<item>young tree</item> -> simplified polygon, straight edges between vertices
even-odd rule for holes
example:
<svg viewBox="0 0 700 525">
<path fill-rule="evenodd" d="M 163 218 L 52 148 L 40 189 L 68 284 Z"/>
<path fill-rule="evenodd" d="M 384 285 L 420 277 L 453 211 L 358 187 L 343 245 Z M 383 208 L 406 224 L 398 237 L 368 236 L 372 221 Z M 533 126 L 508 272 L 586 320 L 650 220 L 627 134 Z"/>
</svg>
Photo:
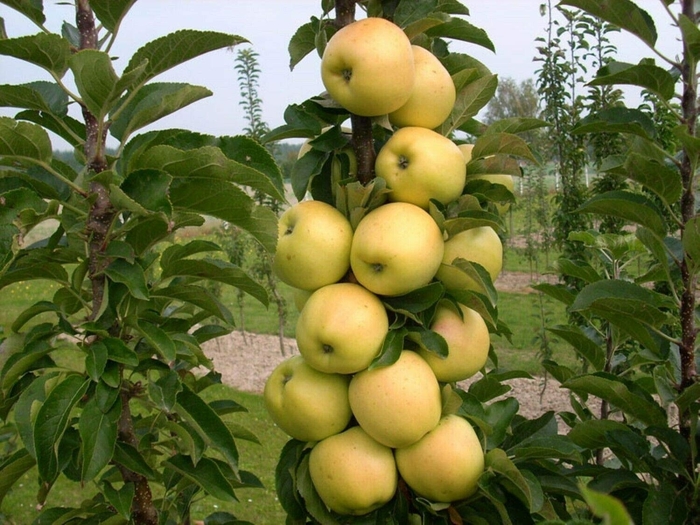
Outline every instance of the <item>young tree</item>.
<svg viewBox="0 0 700 525">
<path fill-rule="evenodd" d="M 207 256 L 221 249 L 214 243 L 196 240 L 183 244 L 176 240 L 179 229 L 202 224 L 208 215 L 246 229 L 270 251 L 275 248 L 276 214 L 256 204 L 247 191 L 255 189 L 277 200 L 285 199 L 281 175 L 269 153 L 250 138 L 205 136 L 180 129 L 137 133 L 145 126 L 211 94 L 205 87 L 153 81 L 162 73 L 200 55 L 246 42 L 242 37 L 207 31 L 181 30 L 145 44 L 123 65 L 109 51 L 134 1 L 94 2 L 79 0 L 75 3 L 75 25 L 65 22 L 62 36 L 48 31 L 41 2 L 2 1 L 37 25 L 37 34 L 0 40 L 0 53 L 33 64 L 48 73 L 53 80 L 0 86 L 0 105 L 20 109 L 15 118 L 0 117 L 1 198 L 5 206 L 0 229 L 0 288 L 28 280 L 50 280 L 59 287 L 53 295 L 39 299 L 7 327 L 0 379 L 0 416 L 18 432 L 20 447 L 0 461 L 0 498 L 35 464 L 38 471 L 37 502 L 42 507 L 52 487 L 64 477 L 95 487 L 79 508 L 44 508 L 37 520 L 43 523 L 190 523 L 190 506 L 202 493 L 233 502 L 236 488 L 261 486 L 255 474 L 239 470 L 235 437 L 224 416 L 243 408 L 228 399 L 205 401 L 200 393 L 222 380 L 202 350 L 201 343 L 230 331 L 233 321 L 230 311 L 203 286 L 209 279 L 239 288 L 267 305 L 267 290 L 236 266 Z M 71 144 L 84 169 L 77 170 L 53 157 L 49 130 Z M 21 238 L 41 223 L 52 228 L 50 236 L 26 247 Z M 107 135 L 117 140 L 116 154 L 107 154 Z M 69 107 L 78 107 L 80 120 L 69 113 Z M 76 89 L 71 89 L 64 76 L 71 75 Z M 202 366 L 208 373 L 195 373 Z"/>
</svg>

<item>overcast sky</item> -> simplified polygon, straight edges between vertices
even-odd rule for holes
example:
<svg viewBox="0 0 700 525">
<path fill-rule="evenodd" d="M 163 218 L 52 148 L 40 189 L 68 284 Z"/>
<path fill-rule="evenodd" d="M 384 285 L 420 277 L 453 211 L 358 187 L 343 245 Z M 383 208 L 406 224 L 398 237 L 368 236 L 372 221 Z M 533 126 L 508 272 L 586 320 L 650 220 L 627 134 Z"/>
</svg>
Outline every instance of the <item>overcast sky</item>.
<svg viewBox="0 0 700 525">
<path fill-rule="evenodd" d="M 259 56 L 260 67 L 259 94 L 263 101 L 264 119 L 272 128 L 282 124 L 284 110 L 290 103 L 298 103 L 323 91 L 319 72 L 320 60 L 316 53 L 308 56 L 290 73 L 287 45 L 294 32 L 312 16 L 320 16 L 320 1 L 314 0 L 139 0 L 127 16 L 112 53 L 121 59 L 115 62 L 115 70 L 121 71 L 134 51 L 146 42 L 179 29 L 188 28 L 219 31 L 238 35 L 248 39 Z M 512 77 L 519 80 L 535 77 L 538 63 L 533 62 L 537 37 L 545 35 L 546 19 L 540 16 L 539 7 L 543 0 L 462 0 L 471 12 L 468 22 L 485 29 L 497 49 L 495 54 L 478 46 L 457 42 L 452 44 L 453 50 L 473 55 L 501 77 Z M 187 82 L 204 86 L 215 92 L 212 97 L 198 102 L 163 120 L 159 127 L 183 127 L 215 135 L 234 135 L 240 133 L 245 124 L 239 104 L 240 98 L 234 65 L 235 53 L 222 50 L 202 56 L 159 77 L 159 81 Z M 49 78 L 42 70 L 28 66 L 17 60 L 0 57 L 0 84 L 14 84 Z M 677 45 L 660 0 L 636 0 L 639 6 L 649 11 L 656 21 L 660 45 L 672 55 Z M 59 31 L 63 20 L 74 22 L 74 11 L 71 6 L 61 5 L 55 0 L 44 0 L 48 29 Z M 633 37 L 621 36 L 614 39 L 619 51 L 618 60 L 634 62 L 649 54 L 647 48 Z M 4 18 L 8 36 L 14 37 L 37 32 L 36 28 L 3 4 L 0 8 L 0 17 Z M 13 111 L 0 108 L 0 115 L 13 115 Z"/>
</svg>

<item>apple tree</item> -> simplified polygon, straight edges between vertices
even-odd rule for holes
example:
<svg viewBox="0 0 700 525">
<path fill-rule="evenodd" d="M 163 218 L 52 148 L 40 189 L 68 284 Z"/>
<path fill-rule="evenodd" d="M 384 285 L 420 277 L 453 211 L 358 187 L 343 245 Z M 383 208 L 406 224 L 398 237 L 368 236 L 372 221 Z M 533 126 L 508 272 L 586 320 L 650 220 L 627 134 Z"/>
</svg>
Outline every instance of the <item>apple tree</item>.
<svg viewBox="0 0 700 525">
<path fill-rule="evenodd" d="M 576 213 L 623 220 L 628 226 L 617 234 L 602 234 L 593 230 L 572 232 L 568 239 L 588 255 L 587 262 L 560 259 L 555 266 L 559 273 L 584 283 L 579 292 L 560 285 L 540 285 L 538 289 L 564 303 L 568 311 L 583 321 L 579 324 L 551 327 L 552 332 L 572 345 L 579 357 L 589 365 L 586 374 L 551 361 L 545 367 L 571 392 L 572 410 L 562 415 L 571 429 L 569 436 L 590 464 L 585 472 L 594 478 L 590 485 L 622 500 L 636 523 L 698 523 L 700 486 L 698 416 L 700 409 L 700 385 L 698 381 L 698 278 L 700 254 L 697 169 L 700 158 L 697 125 L 698 112 L 697 79 L 700 33 L 696 1 L 663 1 L 668 18 L 656 21 L 636 3 L 629 1 L 564 0 L 561 4 L 605 21 L 638 38 L 654 56 L 632 64 L 612 60 L 599 69 L 590 86 L 635 86 L 647 92 L 647 98 L 653 98 L 660 109 L 654 116 L 646 108 L 615 107 L 596 111 L 576 123 L 572 130 L 577 135 L 619 133 L 623 138 L 619 151 L 601 160 L 604 172 L 624 180 L 626 188 L 599 193 L 582 202 Z M 677 31 L 677 51 L 665 55 L 658 46 L 656 24 L 674 25 Z"/>
<path fill-rule="evenodd" d="M 350 402 L 357 424 L 316 444 L 292 436 L 282 451 L 276 472 L 278 495 L 291 523 L 440 523 L 562 523 L 590 504 L 594 513 L 623 512 L 618 502 L 579 484 L 576 469 L 586 465 L 580 448 L 559 432 L 553 411 L 531 421 L 518 414 L 519 406 L 504 380 L 528 374 L 502 369 L 492 347 L 480 378 L 465 391 L 449 380 L 441 381 L 443 415 L 469 423 L 477 438 L 464 447 L 478 449 L 473 464 L 481 474 L 468 491 L 446 501 L 434 498 L 430 485 L 442 483 L 442 472 L 434 473 L 425 489 L 416 478 L 428 476 L 423 469 L 418 477 L 410 475 L 416 456 L 397 439 L 395 455 L 403 457 L 404 468 L 395 490 L 380 491 L 379 499 L 352 507 L 343 503 L 372 490 L 366 485 L 397 482 L 386 470 L 369 482 L 354 477 L 357 472 L 347 468 L 350 461 L 337 461 L 329 449 L 343 449 L 345 441 L 356 444 L 345 450 L 370 450 L 358 428 L 380 435 L 362 420 L 383 398 L 397 395 L 383 387 L 400 375 L 405 354 L 425 352 L 449 359 L 445 338 L 431 328 L 442 302 L 470 309 L 483 319 L 490 334 L 510 337 L 508 327 L 499 319 L 498 295 L 493 285 L 493 276 L 483 264 L 457 256 L 448 266 L 475 285 L 469 289 L 451 288 L 440 278 L 407 292 L 378 292 L 390 319 L 389 329 L 377 357 L 350 380 Z M 469 10 L 453 0 L 406 1 L 370 1 L 338 0 L 321 3 L 320 15 L 298 29 L 289 46 L 292 67 L 309 55 L 323 57 L 327 45 L 341 29 L 367 17 L 383 17 L 402 29 L 410 42 L 431 52 L 448 72 L 457 91 L 453 105 L 445 120 L 432 131 L 459 144 L 467 134 L 476 138 L 465 156 L 467 179 L 460 193 L 446 203 L 434 198 L 425 207 L 447 238 L 482 227 L 504 232 L 502 212 L 515 197 L 505 184 L 490 182 L 484 175 L 521 176 L 520 161 L 537 162 L 520 134 L 547 125 L 538 119 L 510 118 L 484 125 L 474 118 L 496 93 L 497 77 L 469 54 L 451 52 L 451 43 L 460 41 L 494 50 L 486 33 L 466 20 Z M 286 108 L 285 124 L 267 133 L 266 141 L 294 138 L 306 138 L 310 147 L 295 163 L 290 178 L 297 199 L 325 202 L 343 213 L 357 234 L 365 221 L 382 209 L 389 215 L 387 179 L 377 176 L 379 153 L 399 132 L 386 116 L 364 116 L 351 112 L 327 92 Z M 358 393 L 367 384 L 383 395 L 361 400 L 371 407 L 363 413 L 356 411 Z M 444 446 L 440 462 L 461 456 L 465 448 Z M 397 427 L 411 426 L 412 414 L 390 414 Z M 409 406 L 423 405 L 419 388 L 405 387 L 412 390 Z M 363 283 L 351 257 L 348 281 Z M 425 380 L 425 398 L 434 396 L 433 378 Z M 328 489 L 340 479 L 354 479 L 343 489 Z M 327 483 L 321 485 L 313 481 L 325 472 Z M 391 79 L 400 72 L 388 69 L 384 74 Z M 291 373 L 286 378 L 288 388 L 296 380 Z M 384 464 L 385 450 L 375 455 Z M 406 157 L 398 163 L 409 165 L 413 160 Z M 431 262 L 433 254 L 424 252 L 422 256 Z M 376 87 L 387 80 L 376 77 Z M 345 71 L 348 80 L 357 72 Z M 307 300 L 312 302 L 322 287 Z"/>
<path fill-rule="evenodd" d="M 260 245 L 273 252 L 276 232 L 276 215 L 250 198 L 254 191 L 283 202 L 282 174 L 268 152 L 250 137 L 208 136 L 181 129 L 141 132 L 144 127 L 211 94 L 207 87 L 158 81 L 157 76 L 205 53 L 246 43 L 240 36 L 208 31 L 182 30 L 146 43 L 126 62 L 109 54 L 134 1 L 75 2 L 75 23 L 64 22 L 61 35 L 48 31 L 41 1 L 4 0 L 0 3 L 21 13 L 36 26 L 36 34 L 9 38 L 0 18 L 0 54 L 40 67 L 49 78 L 18 85 L 0 85 L 0 105 L 18 110 L 14 118 L 0 117 L 0 289 L 6 290 L 15 283 L 38 280 L 52 283 L 51 294 L 39 298 L 4 329 L 0 373 L 0 413 L 4 431 L 16 436 L 5 443 L 0 460 L 0 501 L 23 474 L 36 466 L 38 507 L 43 507 L 52 488 L 65 477 L 93 488 L 79 508 L 45 506 L 38 519 L 42 523 L 190 523 L 190 504 L 205 493 L 228 502 L 236 499 L 236 488 L 261 486 L 255 474 L 239 469 L 236 439 L 251 435 L 233 424 L 228 415 L 245 409 L 230 399 L 204 400 L 203 391 L 222 380 L 200 345 L 229 331 L 233 324 L 232 312 L 204 286 L 210 280 L 237 288 L 267 305 L 267 290 L 237 266 L 213 257 L 221 247 L 207 240 L 178 241 L 181 229 L 204 224 L 205 217 L 216 217 L 251 233 Z M 77 170 L 52 155 L 52 136 L 68 142 L 82 168 Z M 36 242 L 23 242 L 31 232 L 39 232 Z M 115 141 L 116 150 L 107 150 L 108 137 Z"/>
</svg>

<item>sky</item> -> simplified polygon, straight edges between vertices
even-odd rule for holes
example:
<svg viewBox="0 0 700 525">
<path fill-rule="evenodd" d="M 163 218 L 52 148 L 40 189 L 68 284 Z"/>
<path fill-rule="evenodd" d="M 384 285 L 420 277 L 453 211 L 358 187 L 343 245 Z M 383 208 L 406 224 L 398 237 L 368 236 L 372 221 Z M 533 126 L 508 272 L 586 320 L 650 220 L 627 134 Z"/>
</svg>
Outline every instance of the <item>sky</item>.
<svg viewBox="0 0 700 525">
<path fill-rule="evenodd" d="M 285 108 L 324 91 L 320 76 L 320 58 L 313 52 L 290 72 L 287 46 L 296 29 L 312 17 L 321 15 L 320 0 L 139 0 L 126 17 L 112 52 L 118 58 L 113 65 L 119 73 L 137 49 L 150 40 L 184 28 L 218 31 L 238 35 L 251 41 L 237 48 L 252 46 L 259 56 L 260 74 L 258 91 L 263 103 L 263 118 L 271 128 L 281 125 Z M 457 42 L 451 44 L 451 50 L 472 55 L 501 77 L 511 77 L 519 81 L 535 77 L 538 63 L 532 61 L 536 53 L 536 38 L 545 35 L 546 19 L 540 15 L 539 7 L 543 0 L 461 0 L 470 10 L 469 22 L 485 30 L 494 44 L 496 53 L 472 44 Z M 235 135 L 241 133 L 246 124 L 240 104 L 234 49 L 211 52 L 188 62 L 158 77 L 157 81 L 190 83 L 204 86 L 213 91 L 213 96 L 198 102 L 159 122 L 158 128 L 182 127 L 213 135 Z M 47 73 L 12 58 L 0 57 L 0 84 L 16 84 L 37 80 L 50 80 Z M 677 45 L 660 0 L 636 0 L 638 5 L 649 12 L 656 21 L 660 46 L 671 55 Z M 615 36 L 619 60 L 636 63 L 650 52 L 639 40 L 627 35 Z M 47 28 L 59 32 L 63 20 L 74 22 L 74 8 L 54 0 L 44 0 Z M 37 33 L 38 29 L 7 6 L 0 5 L 0 17 L 4 19 L 8 37 Z M 0 108 L 0 115 L 13 115 L 15 110 Z"/>
</svg>

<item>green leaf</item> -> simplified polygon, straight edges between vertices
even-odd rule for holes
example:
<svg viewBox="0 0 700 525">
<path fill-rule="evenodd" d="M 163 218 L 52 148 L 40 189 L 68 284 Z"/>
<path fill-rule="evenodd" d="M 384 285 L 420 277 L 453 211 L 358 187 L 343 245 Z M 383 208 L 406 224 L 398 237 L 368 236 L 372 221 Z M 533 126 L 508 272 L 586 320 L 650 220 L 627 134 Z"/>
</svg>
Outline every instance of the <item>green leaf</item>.
<svg viewBox="0 0 700 525">
<path fill-rule="evenodd" d="M 573 277 L 580 279 L 586 283 L 590 283 L 599 281 L 604 278 L 586 261 L 572 260 L 561 257 L 552 263 L 552 268 L 562 275 Z M 576 234 L 578 232 L 572 232 L 569 236 L 569 240 L 580 240 Z"/>
<path fill-rule="evenodd" d="M 408 24 L 403 27 L 405 33 L 412 42 L 416 42 L 416 37 L 420 37 L 424 33 L 432 28 L 446 23 L 450 21 L 449 14 L 437 12 L 432 12 L 426 16 Z M 398 5 L 410 5 L 410 3 L 406 2 Z"/>
<path fill-rule="evenodd" d="M 520 460 L 527 459 L 553 459 L 568 460 L 578 463 L 582 461 L 582 457 L 580 449 L 574 444 L 568 436 L 559 435 L 553 436 L 537 436 L 522 441 L 515 445 L 512 450 L 514 457 Z"/>
<path fill-rule="evenodd" d="M 161 409 L 169 413 L 173 411 L 177 400 L 177 396 L 182 389 L 182 385 L 179 376 L 174 370 L 170 370 L 156 381 L 149 384 L 149 394 L 154 403 Z"/>
<path fill-rule="evenodd" d="M 93 381 L 98 382 L 103 374 L 108 361 L 108 352 L 106 346 L 101 341 L 97 340 L 85 349 L 86 353 L 85 365 L 86 371 L 89 376 Z"/>
<path fill-rule="evenodd" d="M 255 298 L 265 306 L 269 305 L 269 297 L 266 289 L 253 279 L 240 267 L 224 261 L 212 259 L 184 259 L 177 262 L 163 267 L 163 279 L 178 276 L 187 276 L 202 279 L 209 279 L 236 287 Z"/>
<path fill-rule="evenodd" d="M 83 123 L 67 115 L 60 117 L 42 111 L 34 110 L 26 110 L 15 115 L 16 120 L 25 120 L 39 125 L 56 134 L 63 139 L 74 148 L 82 146 L 85 140 L 85 127 Z"/>
<path fill-rule="evenodd" d="M 368 368 L 371 369 L 392 365 L 398 360 L 404 348 L 404 341 L 407 334 L 407 330 L 404 326 L 398 329 L 393 329 L 388 332 L 383 342 L 379 355 L 373 359 Z"/>
<path fill-rule="evenodd" d="M 130 198 L 147 210 L 154 212 L 160 212 L 164 213 L 168 216 L 172 214 L 172 206 L 168 197 L 169 188 L 172 181 L 172 176 L 162 171 L 150 169 L 132 171 L 120 186 L 121 190 Z"/>
<path fill-rule="evenodd" d="M 38 411 L 34 425 L 34 446 L 39 474 L 42 480 L 51 484 L 59 474 L 58 465 L 57 448 L 62 436 L 66 429 L 70 415 L 74 407 L 80 400 L 91 382 L 76 374 L 71 374 L 57 384 L 48 395 Z"/>
<path fill-rule="evenodd" d="M 120 516 L 126 520 L 130 520 L 132 503 L 135 492 L 134 482 L 125 482 L 119 490 L 113 488 L 112 484 L 108 480 L 103 480 L 102 491 L 110 504 L 117 512 Z"/>
<path fill-rule="evenodd" d="M 603 525 L 633 525 L 633 520 L 625 508 L 621 501 L 609 495 L 592 490 L 583 485 L 580 487 L 583 496 L 592 511 L 594 515 L 603 519 Z"/>
<path fill-rule="evenodd" d="M 685 224 L 682 236 L 682 243 L 684 251 L 693 262 L 695 271 L 700 270 L 700 216 L 696 215 Z"/>
<path fill-rule="evenodd" d="M 135 131 L 185 107 L 203 98 L 210 96 L 212 92 L 204 87 L 178 83 L 152 83 L 140 88 L 134 97 L 127 95 L 115 105 L 119 112 L 116 117 L 112 115 L 113 121 L 110 127 L 110 132 L 118 141 L 123 141 Z"/>
<path fill-rule="evenodd" d="M 630 383 L 610 374 L 596 373 L 572 378 L 563 383 L 563 387 L 579 393 L 591 394 L 606 400 L 626 413 L 648 425 L 666 426 L 667 417 L 665 411 L 644 391 Z"/>
<path fill-rule="evenodd" d="M 410 327 L 407 331 L 406 338 L 412 341 L 425 350 L 444 358 L 448 357 L 448 346 L 446 341 L 443 336 L 433 331 L 423 327 Z"/>
<path fill-rule="evenodd" d="M 511 397 L 494 402 L 485 409 L 485 420 L 491 426 L 491 430 L 487 436 L 487 449 L 494 448 L 500 446 L 507 434 L 509 428 L 513 419 L 518 412 L 519 406 L 517 399 Z"/>
<path fill-rule="evenodd" d="M 430 38 L 449 38 L 471 43 L 478 45 L 495 52 L 495 47 L 484 30 L 475 26 L 463 19 L 451 17 L 450 21 L 434 27 L 425 32 Z"/>
<path fill-rule="evenodd" d="M 51 113 L 55 118 L 64 117 L 68 111 L 68 95 L 58 85 L 51 82 L 46 82 L 40 81 L 15 86 L 5 85 L 0 86 L 0 106 L 15 108 L 20 108 Z"/>
<path fill-rule="evenodd" d="M 613 432 L 624 433 L 634 433 L 634 431 L 626 425 L 620 422 L 612 420 L 601 420 L 593 419 L 591 420 L 578 422 L 570 431 L 568 436 L 576 445 L 591 450 L 608 447 L 610 443 L 610 439 L 609 434 Z"/>
<path fill-rule="evenodd" d="M 205 288 L 194 285 L 177 284 L 164 288 L 153 291 L 151 297 L 155 298 L 160 297 L 186 302 L 192 304 L 217 317 L 227 324 L 234 324 L 234 319 L 229 309 L 211 292 Z"/>
<path fill-rule="evenodd" d="M 291 519 L 304 520 L 306 516 L 303 505 L 299 500 L 296 489 L 295 470 L 298 463 L 306 447 L 306 443 L 298 440 L 290 439 L 283 446 L 277 463 L 275 469 L 275 488 L 279 498 L 279 502 L 286 513 Z"/>
<path fill-rule="evenodd" d="M 294 67 L 306 56 L 316 48 L 315 43 L 316 34 L 314 30 L 314 25 L 311 21 L 299 27 L 290 40 L 288 47 L 288 51 L 290 58 L 289 69 L 293 72 Z"/>
<path fill-rule="evenodd" d="M 293 191 L 296 198 L 300 201 L 304 199 L 308 190 L 309 185 L 313 178 L 320 174 L 324 165 L 331 155 L 318 150 L 312 149 L 294 163 L 292 169 L 290 176 Z"/>
<path fill-rule="evenodd" d="M 173 362 L 176 358 L 176 346 L 172 338 L 161 328 L 140 318 L 137 323 L 138 330 L 152 348 L 160 354 L 166 362 Z"/>
<path fill-rule="evenodd" d="M 0 463 L 0 503 L 2 503 L 4 498 L 11 489 L 15 482 L 22 478 L 31 468 L 35 466 L 36 462 L 26 449 L 22 448 L 5 458 Z"/>
<path fill-rule="evenodd" d="M 594 196 L 575 211 L 581 213 L 595 213 L 617 217 L 630 221 L 650 229 L 660 235 L 666 234 L 666 226 L 663 216 L 653 201 L 643 195 L 624 191 L 610 191 Z"/>
<path fill-rule="evenodd" d="M 656 134 L 655 125 L 651 118 L 645 113 L 639 110 L 622 107 L 612 107 L 587 116 L 580 120 L 572 129 L 572 133 L 576 134 L 597 133 L 622 133 L 636 135 L 648 140 L 652 140 Z"/>
<path fill-rule="evenodd" d="M 23 122 L 19 122 L 13 119 L 5 117 L 0 117 L 0 157 L 5 157 L 9 159 L 39 161 L 37 162 L 50 163 L 52 155 L 52 146 L 47 132 L 42 128 L 34 124 Z"/>
<path fill-rule="evenodd" d="M 225 181 L 243 185 L 262 192 L 281 202 L 285 201 L 284 191 L 281 176 L 272 166 L 274 162 L 263 148 L 252 141 L 243 137 L 221 139 L 223 150 L 218 147 L 207 146 L 194 149 L 182 150 L 169 146 L 156 146 L 150 149 L 139 158 L 138 167 L 165 171 L 176 178 L 186 179 L 191 183 L 195 178 L 201 183 L 208 181 Z"/>
<path fill-rule="evenodd" d="M 37 33 L 39 34 L 9 39 L 0 40 L 0 55 L 10 56 L 38 66 L 54 74 L 59 78 L 63 77 L 68 68 L 68 61 L 71 55 L 70 45 L 68 41 L 53 33 Z"/>
<path fill-rule="evenodd" d="M 675 401 L 680 410 L 687 410 L 694 403 L 700 399 L 700 383 L 695 383 L 684 390 L 678 397 Z"/>
<path fill-rule="evenodd" d="M 588 337 L 578 326 L 559 325 L 548 329 L 553 334 L 569 343 L 578 354 L 583 358 L 597 371 L 602 370 L 605 364 L 605 356 L 602 348 Z"/>
<path fill-rule="evenodd" d="M 147 43 L 132 56 L 126 68 L 125 73 L 142 65 L 144 61 L 149 61 L 144 71 L 140 82 L 143 83 L 164 72 L 187 61 L 211 51 L 233 47 L 238 44 L 247 42 L 247 40 L 239 36 L 210 31 L 186 30 L 180 30 Z"/>
<path fill-rule="evenodd" d="M 599 69 L 597 75 L 589 84 L 593 86 L 608 85 L 633 85 L 650 91 L 656 94 L 664 100 L 667 101 L 673 98 L 676 80 L 670 73 L 648 61 L 644 60 L 637 65 L 620 62 L 611 62 Z"/>
<path fill-rule="evenodd" d="M 536 512 L 541 509 L 543 502 L 543 495 L 539 483 L 533 484 L 515 464 L 510 460 L 505 452 L 501 449 L 496 448 L 489 451 L 485 457 L 485 469 L 489 470 L 502 476 L 510 482 L 507 487 L 526 504 L 530 512 Z"/>
<path fill-rule="evenodd" d="M 114 259 L 104 272 L 112 281 L 121 283 L 126 285 L 132 295 L 136 298 L 142 300 L 149 300 L 149 293 L 143 268 L 137 263 L 130 263 L 123 259 Z"/>
<path fill-rule="evenodd" d="M 237 501 L 233 488 L 214 461 L 208 458 L 201 458 L 195 466 L 190 457 L 179 454 L 168 459 L 163 463 L 168 467 L 173 469 L 189 479 L 198 485 L 206 492 L 217 499 L 231 503 L 233 503 Z"/>
<path fill-rule="evenodd" d="M 651 16 L 630 0 L 562 0 L 560 4 L 578 8 L 629 32 L 638 37 L 650 47 L 654 47 L 657 39 L 657 34 L 654 22 Z"/>
<path fill-rule="evenodd" d="M 670 525 L 682 525 L 688 522 L 688 514 L 687 503 L 682 493 L 677 492 L 672 483 L 663 483 L 651 486 L 643 506 L 643 518 L 642 525 L 654 525 L 658 523 L 662 523 Z"/>
<path fill-rule="evenodd" d="M 121 403 L 114 403 L 112 407 L 108 412 L 104 413 L 93 398 L 86 403 L 82 411 L 79 421 L 79 430 L 82 443 L 82 473 L 81 478 L 82 482 L 90 481 L 99 475 L 112 459 L 118 432 L 118 423 L 121 413 Z"/>
<path fill-rule="evenodd" d="M 238 457 L 238 452 L 233 438 L 228 428 L 215 411 L 187 386 L 183 382 L 183 389 L 177 396 L 177 404 L 176 411 L 193 425 L 205 442 L 216 449 L 226 460 L 232 469 L 237 473 Z"/>
<path fill-rule="evenodd" d="M 140 474 L 150 480 L 155 479 L 156 475 L 152 468 L 145 460 L 138 450 L 130 445 L 120 441 L 117 441 L 114 451 L 113 459 L 116 464 L 121 465 L 136 473 Z"/>
<path fill-rule="evenodd" d="M 112 61 L 108 53 L 90 49 L 86 49 L 72 55 L 69 62 L 76 84 L 79 93 L 83 101 L 92 114 L 101 122 L 120 93 L 115 93 L 118 77 L 112 66 Z"/>
<path fill-rule="evenodd" d="M 408 315 L 420 313 L 435 305 L 442 297 L 444 293 L 444 286 L 438 282 L 432 282 L 427 285 L 401 296 L 389 297 L 384 297 L 383 302 L 390 310 Z"/>
<path fill-rule="evenodd" d="M 0 0 L 1 3 L 19 12 L 30 20 L 38 25 L 42 25 L 46 21 L 43 10 L 43 0 Z"/>
<path fill-rule="evenodd" d="M 90 6 L 97 18 L 107 30 L 113 33 L 119 26 L 122 20 L 136 1 L 137 0 L 111 0 L 108 2 L 95 2 Z"/>
<path fill-rule="evenodd" d="M 420 20 L 424 18 L 435 10 L 437 6 L 437 0 L 416 0 L 412 2 L 400 2 L 393 14 L 393 22 L 403 29 L 408 25 Z"/>
<path fill-rule="evenodd" d="M 139 359 L 135 351 L 129 347 L 120 339 L 113 337 L 106 337 L 101 340 L 107 350 L 107 355 L 109 360 L 132 367 L 136 367 L 139 363 Z"/>
<path fill-rule="evenodd" d="M 458 92 L 454 106 L 450 115 L 438 130 L 443 135 L 448 136 L 474 116 L 489 102 L 496 92 L 498 82 L 496 75 L 490 74 L 481 77 L 468 84 Z"/>
<path fill-rule="evenodd" d="M 626 157 L 624 165 L 628 178 L 640 183 L 660 197 L 666 205 L 670 205 L 678 201 L 683 190 L 680 172 L 655 160 L 633 152 Z"/>
<path fill-rule="evenodd" d="M 521 138 L 511 133 L 490 131 L 477 138 L 472 153 L 473 158 L 480 158 L 498 154 L 504 154 L 523 158 L 531 161 L 536 164 L 538 163 L 526 142 Z"/>
<path fill-rule="evenodd" d="M 673 308 L 673 301 L 669 297 L 624 280 L 606 279 L 590 284 L 583 288 L 570 308 L 571 311 L 578 312 L 588 310 L 600 315 L 611 314 L 626 316 L 630 317 L 640 322 L 653 326 L 658 326 L 669 320 L 669 315 L 664 309 Z"/>
</svg>

